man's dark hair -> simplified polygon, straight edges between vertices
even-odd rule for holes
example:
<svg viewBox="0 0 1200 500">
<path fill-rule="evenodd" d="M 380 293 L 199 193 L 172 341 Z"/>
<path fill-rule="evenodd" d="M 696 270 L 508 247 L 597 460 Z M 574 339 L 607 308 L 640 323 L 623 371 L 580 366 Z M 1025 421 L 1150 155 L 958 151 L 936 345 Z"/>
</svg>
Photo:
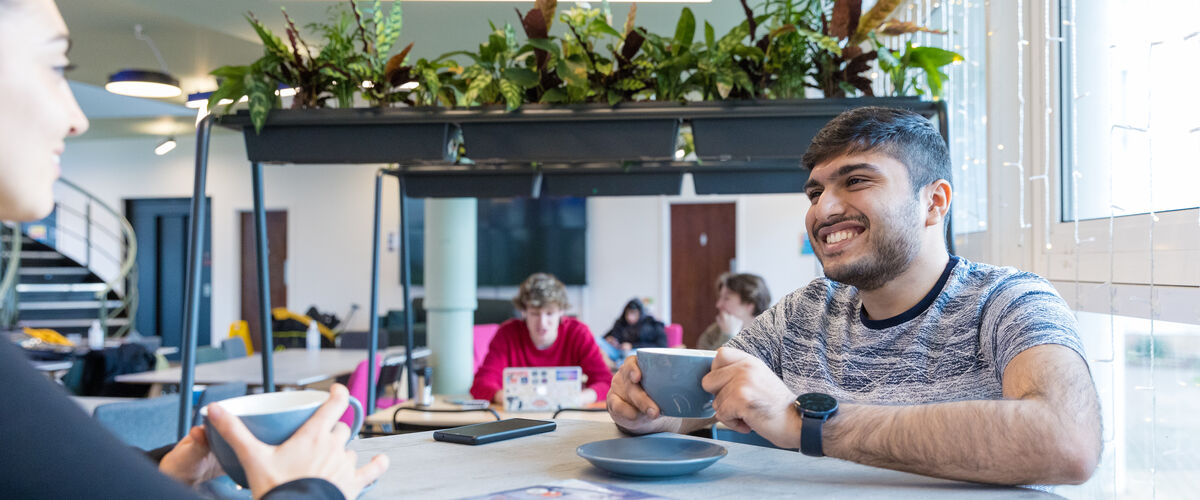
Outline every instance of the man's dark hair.
<svg viewBox="0 0 1200 500">
<path fill-rule="evenodd" d="M 815 166 L 838 156 L 850 154 L 874 152 L 881 153 L 898 160 L 906 166 L 914 193 L 925 186 L 940 179 L 951 181 L 951 165 L 948 149 L 944 139 L 927 118 L 908 110 L 884 107 L 860 107 L 842 113 L 829 122 L 818 132 L 802 159 L 804 167 L 811 171 Z"/>
</svg>

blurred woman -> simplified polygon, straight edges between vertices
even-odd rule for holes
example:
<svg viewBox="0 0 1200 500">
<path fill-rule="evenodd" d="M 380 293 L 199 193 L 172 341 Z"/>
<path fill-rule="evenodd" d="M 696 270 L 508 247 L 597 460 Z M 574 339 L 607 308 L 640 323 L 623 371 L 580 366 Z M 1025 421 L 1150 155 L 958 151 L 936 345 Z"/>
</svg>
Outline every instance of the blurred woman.
<svg viewBox="0 0 1200 500">
<path fill-rule="evenodd" d="M 716 285 L 718 298 L 716 305 L 719 312 L 714 323 L 707 328 L 698 338 L 697 349 L 715 350 L 725 344 L 746 325 L 770 306 L 770 294 L 762 277 L 752 274 L 742 274 L 726 273 L 718 278 Z"/>
<path fill-rule="evenodd" d="M 27 359 L 12 343 L 0 340 L 0 463 L 5 465 L 0 480 L 0 496 L 7 498 L 200 498 L 186 486 L 219 474 L 202 427 L 193 428 L 186 437 L 159 459 L 157 472 L 147 457 L 124 445 L 85 414 L 44 376 L 34 371 Z M 89 127 L 63 75 L 70 65 L 66 54 L 70 44 L 66 26 L 53 0 L 0 0 L 0 121 L 0 220 L 33 221 L 49 215 L 54 203 L 52 187 L 60 172 L 59 161 L 65 146 L 65 138 L 83 133 Z M 336 420 L 349 405 L 345 387 L 334 385 L 328 399 L 294 438 L 276 447 L 257 441 L 238 418 L 213 405 L 208 413 L 214 425 L 232 445 L 246 471 L 254 498 L 353 498 L 387 469 L 387 457 L 379 456 L 357 471 L 355 455 L 343 449 L 350 430 Z"/>
</svg>

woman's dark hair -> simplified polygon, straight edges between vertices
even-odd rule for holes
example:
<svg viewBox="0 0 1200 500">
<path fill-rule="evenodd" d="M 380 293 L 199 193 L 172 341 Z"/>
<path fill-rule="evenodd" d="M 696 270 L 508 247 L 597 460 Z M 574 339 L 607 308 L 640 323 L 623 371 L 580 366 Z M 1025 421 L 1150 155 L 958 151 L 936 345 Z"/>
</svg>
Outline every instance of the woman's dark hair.
<svg viewBox="0 0 1200 500">
<path fill-rule="evenodd" d="M 941 178 L 951 182 L 951 164 L 948 149 L 944 139 L 935 128 L 930 120 L 914 112 L 902 109 L 882 107 L 860 107 L 841 113 L 822 128 L 813 139 L 802 160 L 804 167 L 811 170 L 816 166 L 838 156 L 859 153 L 878 152 L 893 158 L 906 166 L 914 193 Z"/>
<path fill-rule="evenodd" d="M 767 309 L 770 305 L 771 298 L 764 279 L 757 275 L 745 273 L 738 274 L 732 273 L 724 273 L 717 280 L 716 286 L 718 293 L 723 288 L 737 294 L 742 302 L 755 305 L 753 315 L 757 316 Z"/>
</svg>

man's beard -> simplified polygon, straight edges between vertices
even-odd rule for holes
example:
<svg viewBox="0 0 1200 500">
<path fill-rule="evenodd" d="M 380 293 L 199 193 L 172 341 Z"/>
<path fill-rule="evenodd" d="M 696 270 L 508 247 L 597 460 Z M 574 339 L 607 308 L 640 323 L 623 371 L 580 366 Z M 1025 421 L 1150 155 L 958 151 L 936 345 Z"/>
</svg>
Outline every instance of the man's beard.
<svg viewBox="0 0 1200 500">
<path fill-rule="evenodd" d="M 878 289 L 907 270 L 919 252 L 921 244 L 918 232 L 919 216 L 916 212 L 917 199 L 898 209 L 884 215 L 885 224 L 871 225 L 865 217 L 849 218 L 860 220 L 872 233 L 871 238 L 870 253 L 858 260 L 839 267 L 823 269 L 829 279 L 868 291 Z"/>
</svg>

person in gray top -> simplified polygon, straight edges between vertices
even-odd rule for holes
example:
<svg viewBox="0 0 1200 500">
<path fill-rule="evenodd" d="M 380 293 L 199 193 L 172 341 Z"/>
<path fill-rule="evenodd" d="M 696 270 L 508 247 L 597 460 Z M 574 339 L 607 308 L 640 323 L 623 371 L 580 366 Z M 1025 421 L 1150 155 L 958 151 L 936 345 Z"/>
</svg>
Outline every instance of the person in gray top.
<svg viewBox="0 0 1200 500">
<path fill-rule="evenodd" d="M 719 312 L 714 322 L 702 332 L 698 338 L 696 348 L 704 350 L 716 350 L 725 344 L 744 327 L 749 325 L 754 318 L 765 311 L 770 305 L 770 294 L 765 282 L 760 276 L 747 273 L 739 274 L 728 272 L 721 275 L 716 282 L 717 299 L 716 306 Z"/>
<path fill-rule="evenodd" d="M 778 447 L 943 478 L 999 484 L 1079 484 L 1092 476 L 1102 448 L 1098 397 L 1084 357 L 1073 313 L 1048 282 L 1033 274 L 969 261 L 946 252 L 945 226 L 952 195 L 947 145 L 928 120 L 912 112 L 868 106 L 843 113 L 818 132 L 803 160 L 811 175 L 804 189 L 811 203 L 805 223 L 825 276 L 790 294 L 762 314 L 718 352 L 702 386 L 714 395 L 715 419 L 665 418 L 640 386 L 639 364 L 626 362 L 615 377 L 606 404 L 615 422 L 628 433 L 692 432 L 718 421 L 740 432 L 755 431 Z"/>
</svg>

